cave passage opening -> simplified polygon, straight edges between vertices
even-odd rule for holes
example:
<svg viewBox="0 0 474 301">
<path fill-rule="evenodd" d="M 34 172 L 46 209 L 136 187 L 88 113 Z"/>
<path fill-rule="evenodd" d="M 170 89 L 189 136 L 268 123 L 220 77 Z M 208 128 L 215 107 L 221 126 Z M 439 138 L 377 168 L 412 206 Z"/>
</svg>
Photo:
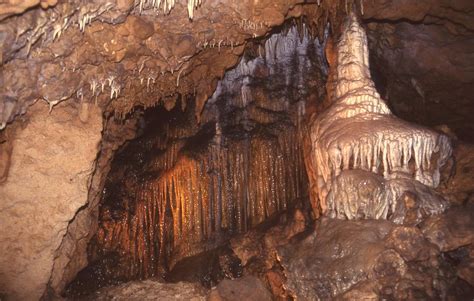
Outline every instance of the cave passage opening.
<svg viewBox="0 0 474 301">
<path fill-rule="evenodd" d="M 268 39 L 252 41 L 235 67 L 227 71 L 198 118 L 195 114 L 195 101 L 178 96 L 172 108 L 163 106 L 146 109 L 140 114 L 136 138 L 126 143 L 115 155 L 102 193 L 98 216 L 99 222 L 98 229 L 88 246 L 88 265 L 65 290 L 67 296 L 81 296 L 92 292 L 100 287 L 125 281 L 155 277 L 173 281 L 185 280 L 198 281 L 209 288 L 223 278 L 236 278 L 242 273 L 240 262 L 229 247 L 230 238 L 256 227 L 265 228 L 298 209 L 310 214 L 311 209 L 308 198 L 308 183 L 303 156 L 303 141 L 306 113 L 324 97 L 328 66 L 324 54 L 324 43 L 310 36 L 305 24 L 299 27 L 293 19 L 274 32 Z"/>
</svg>

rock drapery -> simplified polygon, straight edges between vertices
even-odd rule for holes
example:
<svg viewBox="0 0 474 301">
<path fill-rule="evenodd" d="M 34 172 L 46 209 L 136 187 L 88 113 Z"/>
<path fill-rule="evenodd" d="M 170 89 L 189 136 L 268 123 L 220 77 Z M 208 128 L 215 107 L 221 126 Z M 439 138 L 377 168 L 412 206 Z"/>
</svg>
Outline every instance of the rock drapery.
<svg viewBox="0 0 474 301">
<path fill-rule="evenodd" d="M 105 268 L 114 279 L 131 279 L 152 277 L 164 270 L 172 269 L 179 260 L 216 247 L 226 242 L 231 235 L 244 232 L 282 211 L 301 205 L 306 195 L 306 179 L 302 156 L 301 136 L 306 103 L 325 72 L 323 64 L 316 64 L 309 59 L 323 61 L 321 42 L 310 36 L 305 26 L 299 31 L 293 24 L 286 33 L 276 33 L 267 40 L 264 46 L 258 46 L 255 54 L 243 57 L 238 65 L 227 72 L 203 111 L 200 124 L 193 120 L 193 107 L 186 107 L 182 113 L 178 108 L 168 113 L 161 111 L 162 117 L 146 126 L 146 134 L 117 157 L 118 161 L 111 173 L 100 215 L 100 228 L 95 241 L 93 261 L 102 260 L 108 254 L 120 254 L 120 264 L 115 268 Z"/>
<path fill-rule="evenodd" d="M 382 94 L 397 115 L 431 125 L 442 120 L 469 136 L 472 87 L 469 47 L 472 40 L 472 1 L 437 1 L 425 0 L 408 3 L 402 0 L 386 1 L 318 1 L 309 5 L 294 1 L 282 3 L 278 1 L 205 1 L 198 7 L 199 1 L 177 1 L 172 9 L 171 1 L 163 1 L 157 12 L 154 8 L 157 1 L 116 1 L 112 7 L 107 1 L 23 1 L 7 0 L 0 3 L 0 83 L 0 127 L 7 129 L 0 133 L 0 183 L 2 214 L 9 215 L 18 204 L 26 203 L 24 191 L 3 197 L 10 184 L 30 176 L 18 173 L 19 147 L 13 149 L 18 134 L 29 129 L 18 130 L 20 124 L 27 124 L 22 118 L 34 120 L 33 124 L 55 120 L 55 113 L 71 117 L 63 120 L 75 120 L 76 109 L 66 109 L 69 105 L 81 107 L 80 120 L 90 120 L 83 124 L 67 121 L 90 134 L 92 138 L 74 140 L 69 146 L 85 152 L 80 142 L 95 140 L 99 134 L 98 107 L 104 112 L 104 124 L 109 123 L 111 112 L 122 118 L 135 118 L 130 112 L 140 107 L 150 107 L 157 104 L 172 108 L 180 98 L 194 104 L 200 118 L 206 101 L 213 93 L 225 70 L 239 62 L 245 47 L 264 52 L 267 59 L 271 58 L 257 41 L 286 19 L 307 14 L 319 26 L 308 26 L 309 30 L 323 36 L 327 30 L 326 21 L 350 11 L 354 2 L 369 26 L 368 32 L 372 59 L 377 63 L 374 68 L 389 76 Z M 67 202 L 80 194 L 74 189 L 56 199 L 51 197 L 47 189 L 36 190 L 37 199 L 54 199 L 58 207 L 67 206 L 68 210 L 60 210 L 63 217 L 54 216 L 51 221 L 39 222 L 37 229 L 48 228 L 56 220 L 53 238 L 36 235 L 35 242 L 23 245 L 27 231 L 20 232 L 18 242 L 12 242 L 13 233 L 2 233 L 12 226 L 1 228 L 1 246 L 7 251 L 0 273 L 9 279 L 0 283 L 10 285 L 18 275 L 36 280 L 21 295 L 34 298 L 49 279 L 48 290 L 59 295 L 63 288 L 86 263 L 85 247 L 96 227 L 97 204 L 110 161 L 117 147 L 135 134 L 127 133 L 126 137 L 103 141 L 101 154 L 88 196 L 81 191 L 80 201 Z M 38 277 L 37 268 L 25 273 L 22 269 L 3 268 L 3 264 L 24 247 L 45 245 L 51 243 L 38 264 L 46 267 Z M 437 198 L 432 191 L 415 185 L 393 194 L 402 194 L 407 211 L 423 217 L 423 193 L 429 199 Z M 467 185 L 463 191 L 451 193 L 449 200 L 456 203 L 472 202 L 472 192 Z M 249 91 L 255 86 L 246 84 L 238 87 L 241 103 L 251 102 Z M 15 222 L 21 220 L 22 216 L 35 215 L 38 205 L 21 208 L 23 215 L 16 215 Z M 0 296 L 22 290 L 18 284 L 0 289 Z M 84 166 L 93 162 L 98 149 L 90 147 L 87 161 Z M 55 182 L 47 177 L 62 166 L 54 165 L 44 174 L 45 182 Z M 52 132 L 43 138 L 59 144 L 71 140 L 54 138 Z M 403 223 L 419 224 L 418 217 L 402 216 Z M 465 261 L 465 270 L 458 272 L 469 280 L 469 262 Z M 426 178 L 422 172 L 420 177 L 430 183 L 431 169 Z M 13 263 L 22 265 L 26 262 L 20 256 Z M 420 156 L 421 168 L 429 162 Z M 118 122 L 114 135 L 121 136 Z M 249 67 L 248 61 L 242 60 L 242 68 Z M 37 109 L 38 105 L 51 109 L 50 116 L 46 109 Z M 416 199 L 410 193 L 421 189 Z M 299 82 L 300 78 L 289 77 L 290 81 Z M 423 54 L 412 49 L 427 49 Z M 331 22 L 332 28 L 337 28 L 337 22 Z M 383 181 L 404 181 L 397 178 Z M 404 97 L 410 92 L 415 98 Z M 296 106 L 303 112 L 306 106 Z M 344 206 L 334 201 L 333 206 Z M 429 76 L 434 69 L 436 76 Z M 111 129 L 104 125 L 106 133 Z"/>
<path fill-rule="evenodd" d="M 335 186 L 334 181 L 339 177 L 347 177 L 347 173 L 341 174 L 343 170 L 358 169 L 381 174 L 388 180 L 403 177 L 412 177 L 426 186 L 437 187 L 440 180 L 440 168 L 444 165 L 451 154 L 451 148 L 448 137 L 426 128 L 407 123 L 395 117 L 377 92 L 371 79 L 369 69 L 369 58 L 366 34 L 352 13 L 347 20 L 341 38 L 337 45 L 337 60 L 331 67 L 335 69 L 333 81 L 327 84 L 334 85 L 333 103 L 328 109 L 314 119 L 310 127 L 310 143 L 311 151 L 307 153 L 307 167 L 311 184 L 310 193 L 314 211 L 326 214 L 331 210 L 334 216 L 352 218 L 364 216 L 374 218 L 387 217 L 388 212 L 395 214 L 398 194 L 391 195 L 394 199 L 387 198 L 384 202 L 377 202 L 377 191 L 368 197 L 374 200 L 360 204 L 361 200 L 352 188 L 357 186 L 338 187 L 338 190 L 347 190 L 353 192 L 353 198 L 337 201 L 334 197 L 345 197 L 334 192 L 329 199 L 328 195 Z M 367 191 L 371 189 L 384 193 L 386 189 L 394 191 L 393 186 L 399 182 L 391 181 L 391 190 L 383 184 L 358 186 Z M 367 174 L 361 173 L 350 175 L 353 180 L 357 174 L 361 183 Z M 347 184 L 351 185 L 354 181 L 338 180 L 339 186 Z M 432 213 L 438 213 L 444 206 L 439 206 Z"/>
<path fill-rule="evenodd" d="M 212 94 L 224 71 L 237 63 L 248 39 L 265 35 L 272 27 L 279 25 L 286 19 L 301 15 L 302 9 L 296 2 L 238 3 L 222 1 L 209 2 L 199 8 L 200 15 L 194 10 L 192 23 L 185 6 L 179 0 L 167 16 L 153 10 L 151 1 L 143 1 L 143 9 L 134 1 L 118 1 L 112 5 L 105 1 L 82 2 L 30 1 L 24 2 L 8 1 L 0 5 L 1 56 L 0 125 L 4 134 L 11 127 L 16 127 L 15 122 L 19 117 L 30 118 L 28 111 L 34 104 L 48 109 L 51 115 L 64 104 L 81 107 L 81 119 L 86 121 L 89 110 L 103 112 L 104 124 L 108 123 L 114 113 L 119 117 L 135 118 L 132 111 L 139 107 L 149 107 L 157 104 L 172 108 L 180 95 L 187 95 L 191 102 L 196 102 L 196 111 L 201 112 L 205 102 Z M 56 246 L 50 258 L 56 260 L 52 269 L 45 298 L 60 294 L 63 288 L 86 263 L 86 245 L 97 225 L 97 194 L 103 187 L 103 180 L 108 169 L 108 163 L 119 145 L 134 136 L 127 134 L 124 139 L 109 137 L 120 133 L 120 129 L 108 136 L 111 127 L 106 127 L 99 161 L 89 196 L 89 201 L 73 221 L 69 216 L 70 225 L 60 247 Z M 10 147 L 14 136 L 7 133 L 8 142 L 1 141 L 1 176 L 3 181 L 10 166 Z M 94 121 L 90 125 L 86 122 L 83 127 L 95 127 Z M 65 197 L 57 203 L 64 203 L 70 197 Z M 35 300 L 36 291 L 30 295 Z M 71 110 L 71 118 L 77 114 Z M 44 112 L 37 118 L 44 118 Z M 6 248 L 11 242 L 5 241 Z M 123 103 L 119 99 L 129 99 Z"/>
</svg>

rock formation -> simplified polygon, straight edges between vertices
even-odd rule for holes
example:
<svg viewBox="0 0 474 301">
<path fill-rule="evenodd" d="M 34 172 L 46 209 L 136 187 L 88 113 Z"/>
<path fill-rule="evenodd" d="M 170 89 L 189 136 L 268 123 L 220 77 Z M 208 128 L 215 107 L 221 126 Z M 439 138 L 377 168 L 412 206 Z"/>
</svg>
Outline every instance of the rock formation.
<svg viewBox="0 0 474 301">
<path fill-rule="evenodd" d="M 348 299 L 378 298 L 395 299 L 472 299 L 474 254 L 472 237 L 473 147 L 464 143 L 473 140 L 473 91 L 474 1 L 464 0 L 372 0 L 260 1 L 200 0 L 58 0 L 3 0 L 0 9 L 0 300 L 57 300 L 76 291 L 82 296 L 102 286 L 132 279 L 164 276 L 167 281 L 199 281 L 207 288 L 183 283 L 164 283 L 156 278 L 106 288 L 86 298 L 202 298 L 232 299 L 238 285 L 241 299 L 253 295 L 286 299 L 296 296 Z M 312 132 L 312 158 L 303 154 L 303 134 Z M 344 19 L 353 13 L 357 16 L 368 35 L 355 23 L 345 31 Z M 313 214 L 307 199 L 308 191 L 303 156 L 310 177 Z M 441 129 L 445 135 L 402 120 Z M 314 220 L 321 212 L 336 219 Z M 308 129 L 310 114 L 318 120 Z M 112 282 L 106 277 L 119 274 Z"/>
<path fill-rule="evenodd" d="M 305 105 L 311 93 L 310 85 L 303 86 L 307 79 L 318 79 L 320 75 L 313 73 L 316 68 L 309 60 L 309 55 L 319 55 L 323 50 L 317 39 L 311 38 L 304 27 L 302 39 L 296 26 L 292 25 L 286 34 L 274 34 L 257 52 L 255 58 L 243 58 L 237 66 L 227 72 L 203 111 L 200 125 L 193 118 L 193 107 L 187 107 L 184 112 L 174 109 L 169 120 L 148 121 L 151 129 L 118 156 L 109 175 L 99 215 L 99 230 L 93 241 L 94 251 L 90 256 L 91 261 L 106 261 L 110 254 L 121 254 L 117 267 L 97 267 L 114 279 L 131 279 L 152 277 L 173 269 L 178 261 L 215 248 L 226 243 L 231 235 L 242 233 L 287 209 L 301 206 L 306 196 L 307 179 L 303 164 L 301 130 Z M 175 120 L 181 113 L 190 121 L 186 126 Z M 291 101 L 289 96 L 296 93 L 300 96 L 298 101 Z M 278 91 L 271 91 L 268 87 L 282 87 Z M 294 85 L 288 83 L 296 77 Z"/>
<path fill-rule="evenodd" d="M 75 109 L 60 106 L 49 115 L 46 107 L 37 105 L 27 122 L 15 129 L 15 137 L 12 141 L 11 163 L 6 181 L 0 185 L 1 200 L 0 205 L 0 251 L 2 255 L 0 259 L 0 288 L 2 293 L 16 300 L 36 300 L 41 297 L 50 278 L 56 251 L 60 246 L 70 221 L 74 219 L 76 212 L 88 203 L 88 192 L 101 137 L 102 121 L 98 110 L 91 111 L 87 123 L 80 122 Z"/>
<path fill-rule="evenodd" d="M 308 154 L 307 163 L 311 185 L 311 197 L 314 210 L 327 214 L 330 210 L 332 215 L 351 219 L 356 217 L 387 218 L 388 214 L 395 214 L 400 193 L 386 194 L 385 190 L 396 191 L 404 188 L 394 188 L 398 185 L 407 186 L 401 182 L 392 180 L 403 177 L 413 177 L 416 181 L 431 187 L 437 187 L 440 180 L 440 168 L 444 165 L 451 154 L 451 147 L 446 136 L 429 129 L 407 123 L 392 115 L 389 109 L 376 90 L 370 76 L 367 41 L 364 31 L 353 14 L 348 19 L 337 47 L 337 60 L 332 68 L 336 69 L 332 84 L 335 85 L 332 105 L 315 119 L 310 127 L 310 141 L 311 149 Z M 384 178 L 392 181 L 388 185 L 366 173 L 344 173 L 340 171 L 359 170 L 382 174 Z M 434 207 L 433 214 L 442 211 L 443 205 L 438 201 L 439 205 Z M 359 198 L 362 193 L 368 193 L 368 202 Z M 327 198 L 333 189 L 348 192 L 344 196 L 335 191 Z M 366 191 L 356 191 L 362 189 Z"/>
</svg>

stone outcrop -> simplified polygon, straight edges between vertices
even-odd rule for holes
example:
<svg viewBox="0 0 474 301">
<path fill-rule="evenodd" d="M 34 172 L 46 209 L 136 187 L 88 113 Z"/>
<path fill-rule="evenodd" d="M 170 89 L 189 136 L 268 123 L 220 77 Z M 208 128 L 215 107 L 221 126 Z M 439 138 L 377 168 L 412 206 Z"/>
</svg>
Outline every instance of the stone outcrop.
<svg viewBox="0 0 474 301">
<path fill-rule="evenodd" d="M 172 284 L 167 284 L 151 279 L 148 280 L 128 282 L 114 287 L 103 288 L 91 296 L 87 296 L 87 300 L 105 301 L 106 300 L 128 301 L 151 300 L 165 300 L 176 301 L 180 300 L 199 301 L 206 301 L 206 291 L 197 285 L 183 282 Z"/>
<path fill-rule="evenodd" d="M 474 141 L 474 124 L 472 120 L 474 109 L 470 95 L 474 95 L 474 75 L 472 71 L 474 64 L 472 49 L 474 48 L 474 2 L 470 1 L 425 0 L 415 1 L 395 0 L 391 1 L 366 1 L 365 13 L 362 17 L 366 20 L 370 52 L 371 70 L 378 90 L 396 115 L 408 121 L 429 126 L 446 125 L 463 140 Z"/>
<path fill-rule="evenodd" d="M 211 301 L 230 301 L 251 300 L 272 301 L 272 296 L 260 279 L 256 277 L 252 276 L 247 276 L 238 279 L 230 280 L 226 279 L 221 282 L 210 292 L 208 300 Z"/>
<path fill-rule="evenodd" d="M 62 241 L 69 223 L 74 217 L 79 208 L 87 204 L 89 183 L 94 170 L 102 129 L 102 119 L 99 110 L 91 110 L 86 124 L 80 121 L 76 109 L 66 106 L 60 106 L 50 114 L 46 107 L 37 105 L 32 110 L 27 121 L 14 127 L 15 134 L 10 142 L 12 145 L 11 162 L 7 179 L 0 186 L 0 262 L 0 294 L 6 296 L 8 300 L 37 300 L 42 296 L 50 277 L 56 250 Z"/>
<path fill-rule="evenodd" d="M 418 228 L 399 226 L 387 221 L 377 220 L 344 221 L 323 217 L 318 222 L 313 232 L 301 241 L 278 248 L 278 257 L 283 268 L 287 281 L 285 286 L 291 296 L 305 300 L 352 300 L 356 299 L 377 300 L 382 297 L 397 300 L 404 300 L 412 298 L 420 298 L 433 299 L 446 294 L 448 284 L 452 281 L 442 269 L 438 260 L 439 250 L 426 239 Z"/>
<path fill-rule="evenodd" d="M 348 170 L 361 170 L 374 173 L 380 173 L 386 179 L 410 178 L 430 187 L 438 187 L 440 180 L 440 169 L 451 155 L 451 146 L 447 137 L 430 129 L 408 123 L 394 116 L 376 90 L 369 71 L 369 56 L 365 31 L 359 24 L 356 16 L 353 14 L 346 19 L 340 40 L 337 44 L 337 58 L 331 67 L 333 76 L 327 84 L 335 91 L 329 95 L 332 102 L 330 107 L 311 121 L 309 139 L 310 150 L 306 154 L 306 162 L 310 183 L 310 195 L 312 204 L 316 214 L 320 211 L 324 214 L 337 210 L 331 214 L 339 217 L 354 218 L 359 217 L 386 218 L 389 211 L 394 212 L 397 205 L 397 193 L 392 194 L 382 202 L 378 202 L 374 199 L 371 204 L 358 205 L 360 198 L 347 198 L 341 201 L 333 197 L 341 196 L 334 192 L 329 199 L 328 195 L 337 185 L 340 192 L 346 190 L 354 197 L 358 191 L 354 191 L 354 185 L 348 183 L 362 182 L 368 173 L 351 174 L 348 178 L 352 180 L 337 178 L 345 176 L 340 172 Z M 375 194 L 381 194 L 385 191 L 407 190 L 405 182 L 393 181 L 386 188 L 383 184 L 364 187 L 364 190 L 378 189 L 380 193 L 372 193 L 373 198 L 380 198 Z M 442 208 L 438 206 L 432 213 L 439 213 Z M 338 202 L 354 202 L 340 206 Z"/>
</svg>

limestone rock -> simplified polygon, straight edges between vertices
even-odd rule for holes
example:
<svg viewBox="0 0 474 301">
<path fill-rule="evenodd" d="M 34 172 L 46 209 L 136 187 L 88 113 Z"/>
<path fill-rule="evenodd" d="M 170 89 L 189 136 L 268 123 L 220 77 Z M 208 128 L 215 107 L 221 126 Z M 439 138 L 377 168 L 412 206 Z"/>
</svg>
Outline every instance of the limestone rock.
<svg viewBox="0 0 474 301">
<path fill-rule="evenodd" d="M 306 162 L 311 187 L 310 196 L 316 215 L 320 211 L 324 214 L 328 214 L 329 206 L 327 197 L 333 187 L 333 183 L 336 177 L 346 170 L 359 169 L 374 173 L 381 173 L 385 179 L 398 179 L 400 174 L 407 174 L 423 184 L 432 187 L 438 187 L 440 180 L 440 169 L 451 155 L 451 146 L 448 137 L 432 130 L 408 123 L 395 117 L 377 91 L 371 77 L 369 69 L 369 57 L 366 34 L 354 14 L 350 14 L 344 25 L 341 38 L 337 45 L 337 63 L 331 67 L 336 77 L 327 84 L 334 87 L 333 104 L 325 111 L 313 119 L 310 125 L 310 150 L 307 154 Z M 386 200 L 377 214 L 383 215 L 383 207 L 388 205 Z M 375 189 L 380 190 L 380 185 L 371 184 Z M 358 204 L 349 204 L 350 207 Z"/>
<path fill-rule="evenodd" d="M 377 300 L 382 296 L 389 298 L 404 299 L 415 291 L 419 291 L 428 298 L 434 298 L 444 293 L 439 287 L 433 287 L 432 283 L 446 283 L 438 273 L 438 251 L 425 239 L 417 228 L 398 226 L 390 222 L 382 220 L 370 220 L 346 221 L 330 219 L 323 217 L 317 223 L 313 232 L 299 242 L 277 248 L 278 257 L 287 280 L 286 285 L 289 294 L 297 299 L 310 300 L 320 299 L 324 300 L 331 299 L 343 300 L 360 299 Z"/>
<path fill-rule="evenodd" d="M 461 247 L 474 244 L 474 204 L 469 204 L 461 207 L 454 207 L 446 212 L 446 214 L 431 217 L 425 221 L 422 226 L 422 231 L 429 241 L 438 246 L 442 252 L 452 251 Z"/>
<path fill-rule="evenodd" d="M 209 296 L 209 301 L 230 301 L 251 300 L 272 301 L 272 296 L 262 282 L 258 278 L 251 276 L 245 276 L 245 277 L 237 279 L 232 280 L 226 279 L 219 283 L 219 284 L 216 288 L 212 290 Z"/>
<path fill-rule="evenodd" d="M 150 279 L 149 280 L 128 282 L 114 287 L 103 288 L 97 292 L 92 296 L 88 297 L 88 300 L 92 300 L 103 301 L 107 300 L 128 301 L 155 300 L 173 300 L 206 301 L 206 294 L 204 289 L 194 284 L 182 282 L 174 284 L 168 283 L 163 283 Z"/>
<path fill-rule="evenodd" d="M 65 235 L 68 224 L 73 218 L 78 209 L 87 203 L 89 182 L 93 171 L 102 129 L 101 117 L 99 110 L 91 111 L 87 124 L 82 124 L 73 108 L 65 107 L 57 107 L 50 115 L 45 104 L 37 104 L 34 109 L 34 113 L 22 129 L 18 128 L 12 142 L 13 147 L 9 173 L 5 182 L 0 185 L 0 249 L 0 290 L 13 300 L 38 300 L 43 293 L 50 276 L 56 251 Z"/>
</svg>

